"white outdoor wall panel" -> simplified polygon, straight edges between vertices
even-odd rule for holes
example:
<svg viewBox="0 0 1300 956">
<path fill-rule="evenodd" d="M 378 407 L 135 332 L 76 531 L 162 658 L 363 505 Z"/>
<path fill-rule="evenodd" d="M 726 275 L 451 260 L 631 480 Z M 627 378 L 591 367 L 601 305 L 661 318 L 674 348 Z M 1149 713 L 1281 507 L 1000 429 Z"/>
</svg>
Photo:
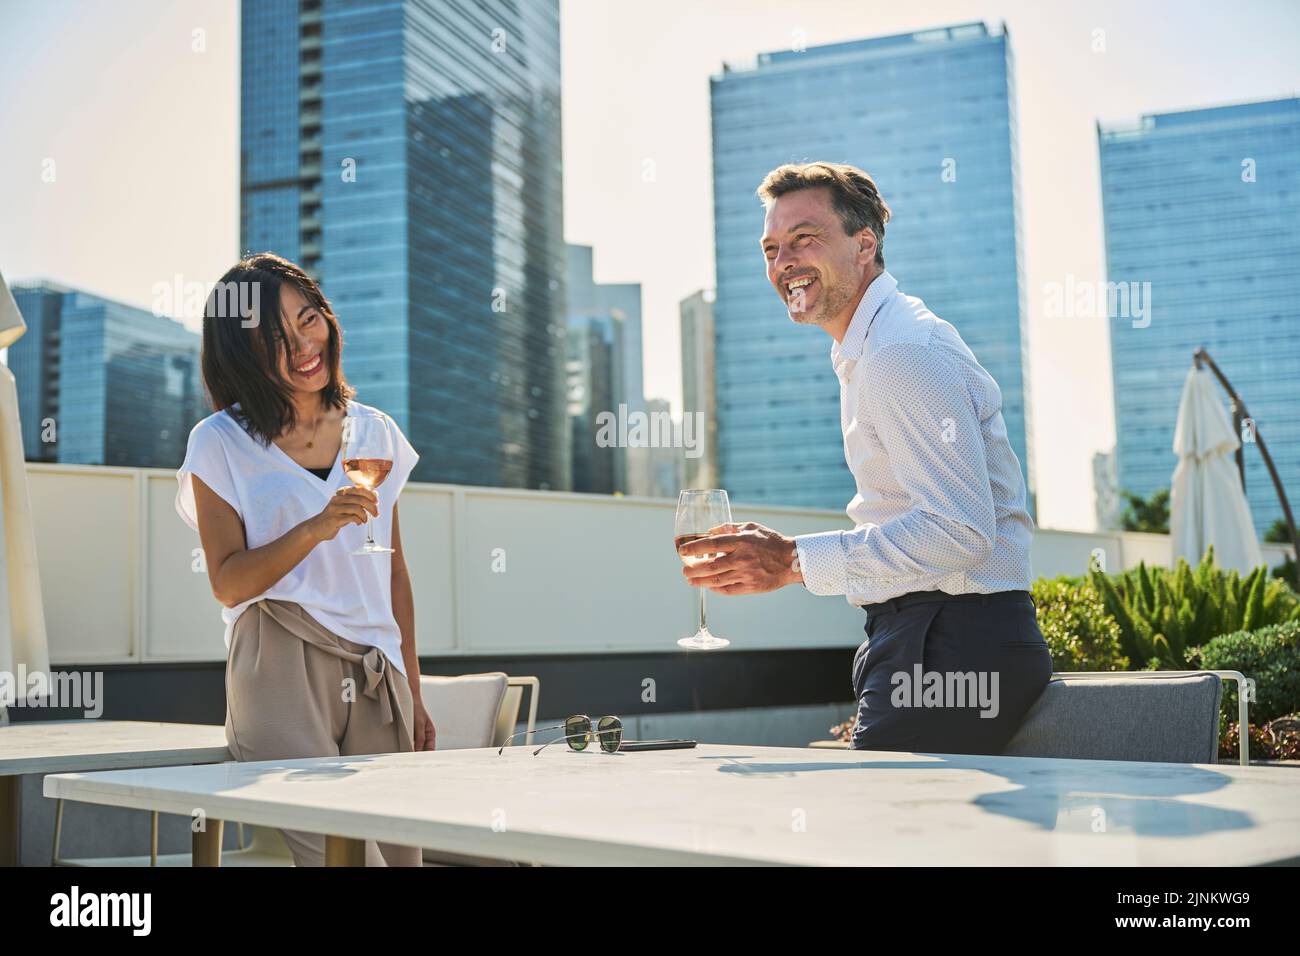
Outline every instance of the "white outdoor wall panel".
<svg viewBox="0 0 1300 956">
<path fill-rule="evenodd" d="M 1261 550 L 1265 560 L 1271 568 L 1283 563 L 1287 557 L 1291 555 L 1291 546 L 1274 543 L 1265 543 L 1261 542 Z"/>
<path fill-rule="evenodd" d="M 695 630 L 696 592 L 685 584 L 672 543 L 674 501 L 411 483 L 402 496 L 403 543 L 415 593 L 418 650 L 422 655 L 676 651 L 675 640 Z M 27 464 L 51 656 L 53 663 L 225 660 L 220 610 L 203 573 L 191 570 L 199 537 L 174 513 L 175 472 L 163 470 Z M 709 597 L 711 628 L 739 649 L 854 646 L 862 640 L 863 615 L 838 597 L 818 598 L 793 586 L 765 596 Z M 1138 563 L 1168 565 L 1170 552 L 1168 536 L 1134 533 L 1081 533 L 1038 530 L 1033 543 L 1033 571 L 1040 576 L 1084 573 L 1092 547 L 1105 547 L 1112 572 Z M 732 507 L 735 521 L 755 520 L 790 535 L 847 527 L 842 512 L 759 507 L 738 503 Z M 1262 546 L 1270 567 L 1280 563 L 1287 548 L 1273 544 Z M 494 548 L 504 548 L 506 573 L 491 571 Z"/>
<path fill-rule="evenodd" d="M 672 543 L 675 503 L 553 495 L 518 496 L 478 491 L 466 494 L 465 604 L 462 646 L 469 652 L 553 653 L 591 651 L 676 651 L 675 640 L 694 632 L 697 595 L 686 583 Z M 841 599 L 819 599 L 798 588 L 767 595 L 729 598 L 709 595 L 714 632 L 729 638 L 737 649 L 846 645 L 860 643 L 861 615 Z M 790 527 L 789 513 L 747 509 L 742 519 Z M 804 525 L 791 531 L 822 530 L 843 525 L 800 514 Z M 492 571 L 493 552 L 503 548 L 505 572 Z"/>
<path fill-rule="evenodd" d="M 1170 566 L 1172 559 L 1172 544 L 1168 535 L 1134 532 L 1124 533 L 1124 567 L 1135 567 L 1143 560 L 1147 565 Z"/>
<path fill-rule="evenodd" d="M 680 575 L 680 564 L 673 547 L 673 507 L 563 495 L 548 497 L 476 492 L 465 496 L 465 543 L 459 571 L 463 573 L 462 649 L 475 654 L 498 652 L 539 653 L 612 650 L 675 649 L 674 640 L 685 633 L 692 593 Z M 493 572 L 494 553 L 504 559 L 504 572 Z"/>
<path fill-rule="evenodd" d="M 408 483 L 403 490 L 399 505 L 402 546 L 412 584 L 415 612 L 417 653 L 423 655 L 445 654 L 456 649 L 454 576 L 453 497 L 451 492 Z"/>
<path fill-rule="evenodd" d="M 711 593 L 707 597 L 711 633 L 729 639 L 736 648 L 793 648 L 857 646 L 864 640 L 865 614 L 840 596 L 818 597 L 798 584 L 762 595 L 723 596 Z M 803 510 L 753 506 L 741 503 L 733 505 L 733 519 L 740 523 L 751 521 L 773 528 L 788 536 L 852 528 L 845 516 L 833 512 L 823 515 Z M 695 604 L 692 602 L 688 630 L 682 636 L 694 632 Z"/>
<path fill-rule="evenodd" d="M 1121 536 L 1117 534 L 1064 532 L 1046 533 L 1040 531 L 1035 533 L 1031 546 L 1031 572 L 1033 576 L 1053 578 L 1062 575 L 1078 576 L 1087 572 L 1092 551 L 1096 548 L 1104 549 L 1105 568 L 1112 571 L 1120 569 L 1124 557 Z"/>
<path fill-rule="evenodd" d="M 146 616 L 146 638 L 143 658 L 150 661 L 165 660 L 222 661 L 226 660 L 221 605 L 212 594 L 206 563 L 202 559 L 199 535 L 185 523 L 174 508 L 178 485 L 174 473 L 165 476 L 155 472 L 144 472 L 148 476 L 147 533 L 149 556 L 145 586 Z"/>
<path fill-rule="evenodd" d="M 28 465 L 29 487 L 51 664 L 116 662 L 133 660 L 139 550 L 136 470 L 105 468 L 70 470 L 53 466 Z"/>
</svg>

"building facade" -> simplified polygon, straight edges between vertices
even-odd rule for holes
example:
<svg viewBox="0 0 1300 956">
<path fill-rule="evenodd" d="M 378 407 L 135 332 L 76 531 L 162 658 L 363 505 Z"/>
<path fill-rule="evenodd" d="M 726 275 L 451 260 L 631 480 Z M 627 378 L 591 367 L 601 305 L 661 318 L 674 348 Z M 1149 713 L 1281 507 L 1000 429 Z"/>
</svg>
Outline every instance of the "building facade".
<svg viewBox="0 0 1300 956">
<path fill-rule="evenodd" d="M 12 293 L 28 327 L 25 335 L 9 348 L 7 363 L 16 380 L 25 459 L 29 461 L 121 466 L 176 468 L 183 462 L 190 428 L 206 414 L 199 365 L 200 337 L 174 320 L 82 291 L 44 282 L 13 286 Z"/>
<path fill-rule="evenodd" d="M 571 318 L 567 334 L 568 364 L 568 413 L 571 430 L 572 478 L 574 491 L 607 494 L 626 489 L 619 484 L 626 467 L 625 449 L 601 440 L 597 419 L 604 412 L 617 409 L 614 391 L 616 360 L 616 323 L 595 318 Z"/>
<path fill-rule="evenodd" d="M 1171 447 L 1182 390 L 1195 347 L 1204 347 L 1244 401 L 1275 462 L 1282 483 L 1295 508 L 1300 483 L 1300 267 L 1300 98 L 1285 99 L 1143 116 L 1138 124 L 1098 129 L 1109 288 L 1117 290 L 1106 302 L 1110 327 L 1119 489 L 1145 497 L 1170 485 L 1177 460 Z M 1256 529 L 1261 535 L 1282 513 L 1276 492 L 1249 427 L 1243 427 L 1246 491 Z"/>
<path fill-rule="evenodd" d="M 643 350 L 641 326 L 641 286 L 636 283 L 598 283 L 594 281 L 593 247 L 567 244 L 567 312 L 570 413 L 575 490 L 646 495 L 649 490 L 648 459 L 644 448 L 597 444 L 601 413 L 619 414 L 622 405 L 625 414 L 644 414 L 646 408 L 643 387 Z M 601 363 L 610 363 L 603 384 Z M 582 468 L 595 469 L 584 477 L 577 472 Z"/>
<path fill-rule="evenodd" d="M 1007 434 L 1027 480 L 1031 513 L 1034 508 L 1031 426 L 1027 401 L 1028 359 L 1019 202 L 1014 64 L 1008 34 L 971 23 L 929 31 L 762 54 L 749 69 L 724 68 L 711 82 L 717 291 L 715 309 L 719 480 L 735 500 L 843 508 L 855 491 L 844 461 L 839 412 L 839 388 L 828 357 L 831 340 L 818 330 L 794 325 L 767 279 L 759 244 L 765 212 L 754 191 L 768 171 L 783 163 L 819 160 L 854 164 L 871 174 L 893 214 L 883 245 L 884 262 L 904 293 L 920 297 L 934 313 L 952 324 L 1000 386 Z"/>
<path fill-rule="evenodd" d="M 345 330 L 344 369 L 360 400 L 392 414 L 422 456 L 415 480 L 563 490 L 571 485 L 565 390 L 565 253 L 563 244 L 558 1 L 515 4 L 506 0 L 303 0 L 296 2 L 244 0 L 242 21 L 241 242 L 243 252 L 269 250 L 294 258 L 319 279 Z"/>
<path fill-rule="evenodd" d="M 715 351 L 714 297 L 711 291 L 699 290 L 679 302 L 682 392 L 683 402 L 683 428 L 687 427 L 687 416 L 694 416 L 697 427 L 699 450 L 686 460 L 684 471 L 685 486 L 691 488 L 711 488 L 719 486 L 717 462 L 717 412 L 715 382 Z"/>
</svg>

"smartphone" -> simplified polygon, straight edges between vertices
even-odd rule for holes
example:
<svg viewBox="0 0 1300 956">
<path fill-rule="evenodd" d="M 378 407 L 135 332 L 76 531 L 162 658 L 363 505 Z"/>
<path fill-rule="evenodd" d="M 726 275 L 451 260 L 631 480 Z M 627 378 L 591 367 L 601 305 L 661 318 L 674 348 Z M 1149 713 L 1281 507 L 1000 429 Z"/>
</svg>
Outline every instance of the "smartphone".
<svg viewBox="0 0 1300 956">
<path fill-rule="evenodd" d="M 689 749 L 697 746 L 697 741 L 684 739 L 668 739 L 664 740 L 651 740 L 625 741 L 620 744 L 619 752 L 679 749 Z"/>
</svg>

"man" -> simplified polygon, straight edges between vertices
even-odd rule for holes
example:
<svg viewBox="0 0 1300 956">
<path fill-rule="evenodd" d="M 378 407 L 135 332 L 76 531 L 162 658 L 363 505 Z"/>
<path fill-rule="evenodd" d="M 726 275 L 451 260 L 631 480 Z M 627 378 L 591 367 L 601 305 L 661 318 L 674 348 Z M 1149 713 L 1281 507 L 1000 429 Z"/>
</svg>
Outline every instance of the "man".
<svg viewBox="0 0 1300 956">
<path fill-rule="evenodd" d="M 832 337 L 831 361 L 840 384 L 845 456 L 858 491 L 846 510 L 856 529 L 790 537 L 754 523 L 718 527 L 712 537 L 679 547 L 681 555 L 718 555 L 682 569 L 689 582 L 725 594 L 757 594 L 799 582 L 816 595 L 842 595 L 866 611 L 866 640 L 855 654 L 852 676 L 859 711 L 851 745 L 856 749 L 995 754 L 1001 752 L 1048 681 L 1052 664 L 1030 596 L 1029 550 L 1033 526 L 1025 507 L 1026 489 L 1002 419 L 1000 390 L 950 324 L 934 316 L 918 298 L 903 295 L 883 265 L 884 226 L 891 214 L 869 175 L 847 164 L 784 165 L 769 173 L 757 191 L 767 211 L 761 241 L 768 277 L 796 323 L 819 326 Z"/>
</svg>

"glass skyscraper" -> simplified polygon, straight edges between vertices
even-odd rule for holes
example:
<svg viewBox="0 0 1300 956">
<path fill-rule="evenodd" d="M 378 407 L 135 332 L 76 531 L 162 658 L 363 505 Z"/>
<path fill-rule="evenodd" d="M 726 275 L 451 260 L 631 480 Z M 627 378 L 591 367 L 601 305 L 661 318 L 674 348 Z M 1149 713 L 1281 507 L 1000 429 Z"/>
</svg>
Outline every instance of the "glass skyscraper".
<svg viewBox="0 0 1300 956">
<path fill-rule="evenodd" d="M 734 499 L 842 509 L 855 493 L 843 456 L 838 385 L 829 361 L 830 338 L 818 330 L 794 325 L 767 278 L 759 244 L 765 212 L 754 192 L 766 173 L 782 163 L 820 160 L 854 164 L 871 174 L 893 214 L 883 245 L 884 262 L 904 293 L 920 297 L 936 315 L 952 324 L 1000 386 L 1007 434 L 1026 476 L 1032 512 L 1034 488 L 1027 400 L 1028 358 L 1020 230 L 1014 73 L 1009 37 L 976 22 L 928 31 L 763 54 L 742 69 L 727 67 L 711 81 L 716 249 L 716 387 L 720 480 Z"/>
<path fill-rule="evenodd" d="M 620 474 L 625 471 L 625 449 L 599 441 L 598 416 L 617 411 L 614 389 L 616 373 L 615 321 L 612 317 L 600 318 L 575 317 L 570 319 L 567 338 L 568 358 L 567 369 L 568 411 L 571 427 L 572 491 L 609 494 L 616 490 L 625 491 L 625 486 L 618 483 Z"/>
<path fill-rule="evenodd" d="M 684 481 L 687 488 L 710 488 L 718 486 L 716 457 L 717 411 L 716 402 L 714 344 L 715 340 L 714 297 L 704 290 L 698 290 L 679 302 L 683 416 L 702 415 L 703 431 L 698 440 L 702 443 L 702 453 L 696 457 L 687 459 L 684 465 Z"/>
<path fill-rule="evenodd" d="M 13 286 L 12 293 L 27 326 L 27 333 L 8 349 L 8 364 L 16 379 L 25 459 L 33 461 L 137 467 L 177 468 L 184 457 L 189 431 L 205 414 L 199 368 L 200 337 L 172 319 L 50 282 Z"/>
<path fill-rule="evenodd" d="M 1294 510 L 1300 500 L 1300 304 L 1300 98 L 1142 116 L 1138 125 L 1098 129 L 1109 283 L 1150 283 L 1149 313 L 1139 318 L 1112 315 L 1110 322 L 1119 489 L 1144 496 L 1170 486 L 1177 460 L 1171 446 L 1184 381 L 1196 346 L 1204 346 L 1246 404 L 1273 458 Z M 1257 532 L 1262 533 L 1282 512 L 1261 455 L 1247 443 L 1244 449 L 1247 495 Z"/>
<path fill-rule="evenodd" d="M 618 417 L 621 404 L 628 413 L 644 413 L 643 348 L 641 325 L 641 286 L 637 283 L 595 283 L 591 246 L 567 244 L 567 308 L 570 405 L 573 433 L 574 490 L 648 495 L 648 461 L 644 448 L 601 448 L 594 444 L 598 429 L 597 416 L 606 411 Z"/>
<path fill-rule="evenodd" d="M 244 0 L 242 17 L 241 242 L 243 252 L 269 250 L 296 259 L 319 279 L 344 328 L 344 369 L 362 401 L 392 414 L 421 454 L 416 480 L 559 489 L 570 486 L 568 424 L 565 409 L 565 254 L 562 236 L 559 27 L 558 0 L 518 3 L 500 0 Z"/>
</svg>

